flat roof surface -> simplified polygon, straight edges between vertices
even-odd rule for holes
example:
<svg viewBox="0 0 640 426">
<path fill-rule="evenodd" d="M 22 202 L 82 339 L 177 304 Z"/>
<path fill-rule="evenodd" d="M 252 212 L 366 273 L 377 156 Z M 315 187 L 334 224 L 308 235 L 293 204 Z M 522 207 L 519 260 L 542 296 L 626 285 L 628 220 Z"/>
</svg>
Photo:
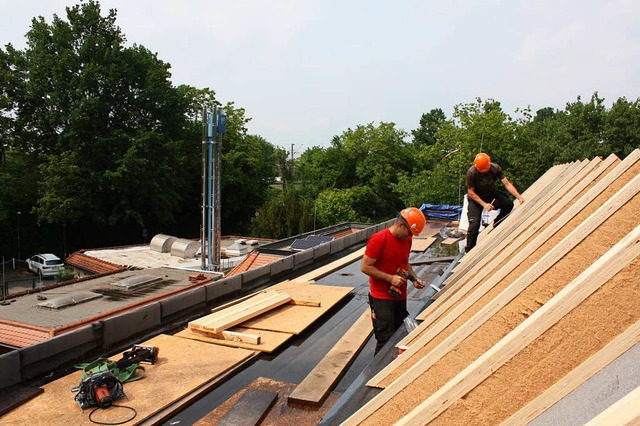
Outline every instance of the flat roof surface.
<svg viewBox="0 0 640 426">
<path fill-rule="evenodd" d="M 47 328 L 53 328 L 60 327 L 78 322 L 156 297 L 198 286 L 187 279 L 194 272 L 168 268 L 158 268 L 132 271 L 126 271 L 54 288 L 37 293 L 16 297 L 12 303 L 0 306 L 0 319 Z M 54 309 L 38 306 L 38 304 L 81 291 L 85 292 L 90 291 L 103 295 L 99 298 L 59 309 Z M 115 289 L 110 285 L 123 279 L 142 275 L 148 275 L 162 279 L 158 282 L 134 291 L 126 291 Z M 213 278 L 220 276 L 216 273 L 201 272 L 206 276 Z M 43 295 L 47 300 L 39 300 Z"/>
</svg>

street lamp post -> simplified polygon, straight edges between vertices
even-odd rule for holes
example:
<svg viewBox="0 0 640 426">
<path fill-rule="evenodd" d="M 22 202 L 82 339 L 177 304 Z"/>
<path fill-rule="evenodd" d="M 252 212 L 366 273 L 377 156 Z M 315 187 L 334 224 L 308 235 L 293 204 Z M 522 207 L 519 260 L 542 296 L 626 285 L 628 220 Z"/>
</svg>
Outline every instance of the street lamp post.
<svg viewBox="0 0 640 426">
<path fill-rule="evenodd" d="M 20 217 L 21 213 L 19 210 L 17 213 L 17 248 L 18 260 L 20 260 Z"/>
</svg>

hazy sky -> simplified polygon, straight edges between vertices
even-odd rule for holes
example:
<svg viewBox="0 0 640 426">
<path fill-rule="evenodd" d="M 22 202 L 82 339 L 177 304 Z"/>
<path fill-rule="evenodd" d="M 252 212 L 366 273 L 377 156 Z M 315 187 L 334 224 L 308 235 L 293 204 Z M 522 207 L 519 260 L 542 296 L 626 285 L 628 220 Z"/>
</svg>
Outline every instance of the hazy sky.
<svg viewBox="0 0 640 426">
<path fill-rule="evenodd" d="M 621 96 L 634 101 L 640 94 L 640 2 L 631 0 L 479 0 L 401 1 L 299 0 L 269 1 L 247 0 L 102 0 L 103 15 L 109 8 L 117 8 L 117 22 L 129 42 L 143 45 L 172 66 L 172 83 L 213 88 L 222 104 L 232 100 L 252 118 L 248 130 L 289 151 L 292 143 L 297 154 L 312 146 L 328 146 L 332 137 L 360 124 L 390 122 L 407 131 L 417 128 L 421 114 L 440 107 L 449 118 L 456 104 L 473 102 L 476 97 L 500 100 L 505 111 L 513 116 L 516 108 L 530 106 L 535 110 L 548 105 L 559 110 L 579 96 L 586 100 L 597 90 L 608 106 Z M 0 46 L 9 43 L 22 49 L 32 17 L 43 16 L 50 23 L 54 13 L 66 20 L 65 8 L 80 2 L 55 0 L 0 0 Z"/>
</svg>

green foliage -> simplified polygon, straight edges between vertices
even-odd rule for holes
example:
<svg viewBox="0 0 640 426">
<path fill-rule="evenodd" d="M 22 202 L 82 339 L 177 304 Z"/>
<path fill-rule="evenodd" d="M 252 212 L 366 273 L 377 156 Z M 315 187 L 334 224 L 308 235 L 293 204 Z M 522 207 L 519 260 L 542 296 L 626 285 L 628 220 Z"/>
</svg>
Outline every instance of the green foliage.
<svg viewBox="0 0 640 426">
<path fill-rule="evenodd" d="M 280 239 L 306 232 L 312 229 L 313 223 L 310 223 L 313 218 L 312 209 L 312 205 L 309 200 L 301 196 L 301 192 L 297 189 L 293 187 L 288 187 L 283 190 L 272 188 L 269 192 L 266 202 L 257 211 L 251 222 L 251 234 L 259 237 L 263 237 Z"/>
<path fill-rule="evenodd" d="M 379 199 L 373 190 L 366 186 L 357 186 L 347 189 L 328 189 L 321 192 L 315 202 L 318 222 L 320 227 L 324 227 L 345 222 L 367 222 L 369 217 L 374 216 L 375 206 L 379 205 Z"/>
</svg>

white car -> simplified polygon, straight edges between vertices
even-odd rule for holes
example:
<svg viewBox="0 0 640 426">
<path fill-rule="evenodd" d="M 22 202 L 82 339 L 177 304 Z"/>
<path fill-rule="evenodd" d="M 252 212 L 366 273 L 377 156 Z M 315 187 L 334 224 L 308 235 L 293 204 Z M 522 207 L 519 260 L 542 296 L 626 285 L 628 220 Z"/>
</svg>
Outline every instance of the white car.
<svg viewBox="0 0 640 426">
<path fill-rule="evenodd" d="M 64 262 L 56 256 L 52 254 L 37 254 L 26 260 L 27 266 L 29 270 L 40 275 L 40 276 L 47 277 L 54 276 L 60 273 L 64 268 Z"/>
</svg>

